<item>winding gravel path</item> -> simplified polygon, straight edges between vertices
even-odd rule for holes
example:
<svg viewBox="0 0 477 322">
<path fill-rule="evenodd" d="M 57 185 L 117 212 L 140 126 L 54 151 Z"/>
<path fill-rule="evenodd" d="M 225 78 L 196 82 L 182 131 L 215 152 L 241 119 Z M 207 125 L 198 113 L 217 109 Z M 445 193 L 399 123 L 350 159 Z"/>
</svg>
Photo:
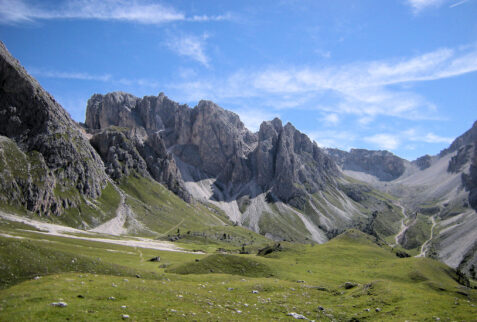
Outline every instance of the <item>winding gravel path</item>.
<svg viewBox="0 0 477 322">
<path fill-rule="evenodd" d="M 421 248 L 420 254 L 419 254 L 414 257 L 425 257 L 428 250 L 429 246 L 430 243 L 433 238 L 434 233 L 434 229 L 436 225 L 435 216 L 432 216 L 431 219 L 432 224 L 430 238 L 424 242 Z"/>
</svg>

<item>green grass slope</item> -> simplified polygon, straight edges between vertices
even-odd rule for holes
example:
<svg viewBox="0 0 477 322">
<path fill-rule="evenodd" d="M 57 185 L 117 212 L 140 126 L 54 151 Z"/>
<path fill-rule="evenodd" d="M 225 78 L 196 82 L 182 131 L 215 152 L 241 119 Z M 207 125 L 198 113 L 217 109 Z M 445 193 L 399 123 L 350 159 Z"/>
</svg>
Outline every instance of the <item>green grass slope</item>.
<svg viewBox="0 0 477 322">
<path fill-rule="evenodd" d="M 222 254 L 213 254 L 201 260 L 189 263 L 185 263 L 179 266 L 167 270 L 168 273 L 187 274 L 209 274 L 213 273 L 239 275 L 253 277 L 266 277 L 273 276 L 272 271 L 268 266 L 247 256 L 243 256 Z"/>
<path fill-rule="evenodd" d="M 355 230 L 351 230 L 323 245 L 310 245 L 282 243 L 283 250 L 265 256 L 245 255 L 219 255 L 159 251 L 51 236 L 33 232 L 23 232 L 23 237 L 45 250 L 29 250 L 29 246 L 17 246 L 14 251 L 2 250 L 0 254 L 0 264 L 10 257 L 8 271 L 20 271 L 38 254 L 66 254 L 65 260 L 53 265 L 65 269 L 50 271 L 39 280 L 31 280 L 32 274 L 24 276 L 29 279 L 0 291 L 0 321 L 27 320 L 37 321 L 92 320 L 107 321 L 121 319 L 123 314 L 129 315 L 131 320 L 143 321 L 170 320 L 184 321 L 197 320 L 252 320 L 257 321 L 294 320 L 286 314 L 293 312 L 305 315 L 309 319 L 324 321 L 374 320 L 379 321 L 430 321 L 439 318 L 443 321 L 473 321 L 477 315 L 477 292 L 457 283 L 454 271 L 442 263 L 426 258 L 399 258 L 387 247 L 380 247 L 374 243 L 374 238 Z M 81 256 L 81 262 L 100 261 L 105 268 L 116 267 L 113 272 L 95 270 L 95 275 L 66 264 L 69 258 Z M 64 309 L 49 305 L 61 299 L 69 304 Z M 118 276 L 123 270 L 141 275 L 141 278 Z M 147 261 L 153 256 L 160 256 L 160 262 Z M 21 233 L 13 229 L 2 233 Z M 353 288 L 345 287 L 346 282 L 352 283 Z"/>
</svg>

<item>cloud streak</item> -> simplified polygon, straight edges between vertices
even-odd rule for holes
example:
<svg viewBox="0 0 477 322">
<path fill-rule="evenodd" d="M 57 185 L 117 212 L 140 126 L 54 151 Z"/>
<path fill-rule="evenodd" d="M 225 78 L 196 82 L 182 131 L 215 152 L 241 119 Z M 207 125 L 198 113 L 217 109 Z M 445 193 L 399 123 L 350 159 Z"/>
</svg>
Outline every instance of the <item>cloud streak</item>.
<svg viewBox="0 0 477 322">
<path fill-rule="evenodd" d="M 82 72 L 66 72 L 62 71 L 48 70 L 36 68 L 29 68 L 27 71 L 36 77 L 40 77 L 61 79 L 72 80 L 89 81 L 93 81 L 117 84 L 127 86 L 134 86 L 147 87 L 156 89 L 160 87 L 160 83 L 154 80 L 141 78 L 137 79 L 120 78 L 116 78 L 109 74 L 93 74 Z"/>
<path fill-rule="evenodd" d="M 200 63 L 206 67 L 209 67 L 209 59 L 205 52 L 206 41 L 208 37 L 207 33 L 199 37 L 188 35 L 186 35 L 169 39 L 166 43 L 167 47 L 179 55 L 187 57 Z"/>
<path fill-rule="evenodd" d="M 198 22 L 221 21 L 231 19 L 231 15 L 227 14 L 215 16 L 199 15 L 188 17 L 183 13 L 171 7 L 156 3 L 140 0 L 75 0 L 61 3 L 53 7 L 41 6 L 36 2 L 25 0 L 0 0 L 0 23 L 9 24 L 32 22 L 38 20 L 69 19 L 94 20 L 112 21 L 133 22 L 144 24 L 158 25 L 173 22 L 183 21 Z"/>
<path fill-rule="evenodd" d="M 426 9 L 434 7 L 438 7 L 442 5 L 447 0 L 407 0 L 407 4 L 411 7 L 415 15 Z"/>
<path fill-rule="evenodd" d="M 285 109 L 296 108 L 312 108 L 327 113 L 355 115 L 364 120 L 363 124 L 368 123 L 376 116 L 382 115 L 407 119 L 437 119 L 436 106 L 420 95 L 412 91 L 412 83 L 423 82 L 453 77 L 477 71 L 477 47 L 468 47 L 464 49 L 454 49 L 444 48 L 409 58 L 364 62 L 324 68 L 300 67 L 271 67 L 256 71 L 248 70 L 241 70 L 219 79 L 208 79 L 192 80 L 171 85 L 170 87 L 183 93 L 187 100 L 197 100 L 205 97 L 212 100 L 223 101 L 241 99 L 253 99 L 261 102 L 263 108 Z M 330 101 L 323 105 L 316 104 L 325 99 Z"/>
</svg>

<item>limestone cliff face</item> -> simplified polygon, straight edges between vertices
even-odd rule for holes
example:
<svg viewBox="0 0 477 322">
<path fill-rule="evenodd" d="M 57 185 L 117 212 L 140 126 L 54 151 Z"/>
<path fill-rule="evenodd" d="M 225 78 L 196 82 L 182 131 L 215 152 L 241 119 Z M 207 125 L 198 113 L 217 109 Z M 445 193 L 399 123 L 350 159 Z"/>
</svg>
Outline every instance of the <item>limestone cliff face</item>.
<svg viewBox="0 0 477 322">
<path fill-rule="evenodd" d="M 243 160 L 250 150 L 250 144 L 256 141 L 256 137 L 246 129 L 236 114 L 225 110 L 210 101 L 202 101 L 193 109 L 170 100 L 162 93 L 156 97 L 148 96 L 141 99 L 133 97 L 129 94 L 117 92 L 104 95 L 95 94 L 88 102 L 86 122 L 86 126 L 92 129 L 103 129 L 109 126 L 121 126 L 129 128 L 143 128 L 148 135 L 159 133 L 158 137 L 172 153 L 186 163 L 198 168 L 211 177 L 220 177 L 222 181 L 241 181 L 250 179 L 250 175 Z"/>
<path fill-rule="evenodd" d="M 272 121 L 262 123 L 258 135 L 259 139 L 257 147 L 254 153 L 255 164 L 254 171 L 257 177 L 257 182 L 266 190 L 270 188 L 273 194 L 281 200 L 299 209 L 303 209 L 307 196 L 325 188 L 326 185 L 334 185 L 336 177 L 340 175 L 335 163 L 315 144 L 304 134 L 297 130 L 289 123 L 283 127 L 281 121 L 277 118 Z"/>
<path fill-rule="evenodd" d="M 97 199 L 106 183 L 106 177 L 101 159 L 81 132 L 79 127 L 64 110 L 24 69 L 16 59 L 12 56 L 0 41 L 0 136 L 4 136 L 0 141 L 0 159 L 2 163 L 0 170 L 0 191 L 0 201 L 26 206 L 28 210 L 46 214 L 53 213 L 59 215 L 67 208 L 75 204 L 74 200 L 60 196 L 62 192 L 74 190 L 87 197 Z M 24 166 L 22 173 L 18 173 L 16 162 Z"/>
<path fill-rule="evenodd" d="M 391 181 L 401 176 L 405 170 L 405 160 L 402 159 L 387 151 L 374 151 L 362 149 L 351 149 L 350 152 L 343 151 L 336 149 L 326 149 L 326 152 L 341 166 L 343 170 L 349 170 L 367 173 L 377 177 L 378 178 L 383 181 Z"/>
<path fill-rule="evenodd" d="M 313 193 L 334 182 L 333 177 L 340 174 L 333 161 L 306 136 L 298 131 L 290 124 L 283 126 L 279 119 L 262 123 L 258 134 L 248 131 L 235 113 L 227 111 L 210 101 L 200 101 L 196 107 L 192 108 L 173 102 L 162 94 L 156 97 L 148 96 L 140 99 L 124 93 L 110 93 L 105 95 L 95 95 L 88 101 L 86 125 L 92 129 L 99 129 L 111 126 L 124 126 L 130 128 L 143 128 L 148 135 L 154 134 L 162 140 L 169 151 L 182 161 L 224 185 L 244 184 L 253 180 L 265 191 L 270 190 L 275 197 L 298 208 L 303 208 L 307 193 Z"/>
</svg>

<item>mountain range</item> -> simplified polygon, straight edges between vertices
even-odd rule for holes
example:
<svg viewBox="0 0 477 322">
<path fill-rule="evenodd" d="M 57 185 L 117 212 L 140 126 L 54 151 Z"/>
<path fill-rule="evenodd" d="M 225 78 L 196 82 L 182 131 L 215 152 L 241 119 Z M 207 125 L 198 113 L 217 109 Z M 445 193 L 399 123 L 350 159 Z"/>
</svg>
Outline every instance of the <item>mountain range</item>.
<svg viewBox="0 0 477 322">
<path fill-rule="evenodd" d="M 80 229 L 113 234 L 162 237 L 171 229 L 233 225 L 242 226 L 273 240 L 306 243 L 324 243 L 350 228 L 356 228 L 410 255 L 434 257 L 453 267 L 470 274 L 477 262 L 477 122 L 446 149 L 433 156 L 426 155 L 410 162 L 389 152 L 353 149 L 349 152 L 322 148 L 288 122 L 285 126 L 279 118 L 263 122 L 257 132 L 248 131 L 236 113 L 226 110 L 210 101 L 200 101 L 194 108 L 172 101 L 163 94 L 140 98 L 121 92 L 94 95 L 88 100 L 85 123 L 77 124 L 68 114 L 25 70 L 0 42 L 0 209 L 19 215 L 51 221 Z"/>
</svg>

